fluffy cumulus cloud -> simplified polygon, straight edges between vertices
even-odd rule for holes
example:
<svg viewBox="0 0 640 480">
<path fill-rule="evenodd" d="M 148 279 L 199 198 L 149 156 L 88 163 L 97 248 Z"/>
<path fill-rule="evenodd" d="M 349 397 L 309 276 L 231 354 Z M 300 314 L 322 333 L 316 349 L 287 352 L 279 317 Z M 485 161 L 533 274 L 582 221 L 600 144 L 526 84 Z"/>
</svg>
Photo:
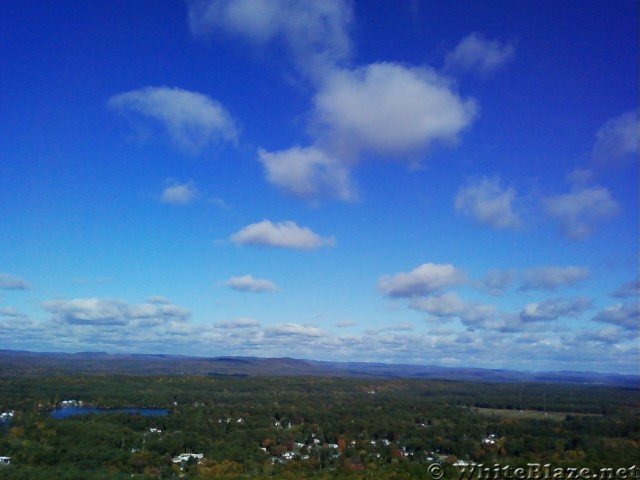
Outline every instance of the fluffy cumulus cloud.
<svg viewBox="0 0 640 480">
<path fill-rule="evenodd" d="M 329 0 L 318 2 L 299 0 L 188 0 L 190 29 L 196 37 L 224 34 L 242 38 L 257 46 L 282 45 L 295 66 L 311 84 L 314 90 L 309 129 L 312 139 L 311 145 L 302 147 L 296 146 L 275 151 L 258 149 L 258 158 L 264 168 L 267 181 L 285 193 L 308 200 L 328 198 L 349 202 L 358 198 L 355 182 L 351 178 L 352 169 L 366 155 L 407 159 L 415 164 L 417 157 L 435 144 L 451 144 L 456 142 L 460 133 L 471 124 L 477 114 L 474 100 L 461 98 L 448 78 L 427 67 L 413 67 L 396 63 L 376 63 L 354 68 L 347 66 L 352 48 L 349 32 L 353 14 L 351 1 Z M 486 42 L 485 57 L 489 57 L 494 44 Z M 484 63 L 495 65 L 496 61 L 485 59 Z"/>
<path fill-rule="evenodd" d="M 614 305 L 606 308 L 597 313 L 593 320 L 596 321 L 612 324 L 625 329 L 638 332 L 640 329 L 640 305 L 636 302 L 629 302 Z"/>
<path fill-rule="evenodd" d="M 548 299 L 538 303 L 534 303 L 526 305 L 520 314 L 520 319 L 525 322 L 546 321 L 555 320 L 561 317 L 567 317 L 576 318 L 591 307 L 591 301 L 584 297 L 577 297 L 575 298 L 556 298 Z"/>
<path fill-rule="evenodd" d="M 161 195 L 161 202 L 172 205 L 187 205 L 197 196 L 198 190 L 193 182 L 180 183 L 173 181 L 169 181 L 169 184 L 166 186 Z"/>
<path fill-rule="evenodd" d="M 524 291 L 529 290 L 555 290 L 561 287 L 570 286 L 575 284 L 588 278 L 590 274 L 589 269 L 585 267 L 569 266 L 565 267 L 551 266 L 545 266 L 543 267 L 538 267 L 525 270 L 522 275 L 522 284 L 520 289 Z"/>
<path fill-rule="evenodd" d="M 476 106 L 473 100 L 460 98 L 448 81 L 431 69 L 410 67 L 393 63 L 377 63 L 350 70 L 336 68 L 321 82 L 314 97 L 310 130 L 316 141 L 314 145 L 304 148 L 296 147 L 276 152 L 258 151 L 259 158 L 265 169 L 267 180 L 286 193 L 307 199 L 328 198 L 350 201 L 357 198 L 357 190 L 351 178 L 351 170 L 368 154 L 385 158 L 390 157 L 415 161 L 417 153 L 423 153 L 435 144 L 451 144 L 456 142 L 460 134 L 475 118 Z"/>
<path fill-rule="evenodd" d="M 410 297 L 431 294 L 443 288 L 463 283 L 466 277 L 465 273 L 450 264 L 441 264 L 425 263 L 408 272 L 403 272 L 393 275 L 387 275 L 380 278 L 378 283 L 378 287 L 382 293 L 392 297 Z"/>
<path fill-rule="evenodd" d="M 335 240 L 331 237 L 322 237 L 306 227 L 299 227 L 294 221 L 286 221 L 274 223 L 268 220 L 263 221 L 246 226 L 231 236 L 230 239 L 234 244 L 255 246 L 287 248 L 306 250 L 316 249 L 322 247 L 335 245 Z"/>
<path fill-rule="evenodd" d="M 350 179 L 350 172 L 344 164 L 317 147 L 293 147 L 289 149 L 276 152 L 268 152 L 260 148 L 258 152 L 259 159 L 265 170 L 267 180 L 282 191 L 288 194 L 305 199 L 313 199 L 322 197 L 335 198 L 345 201 L 350 201 L 357 198 L 357 193 Z"/>
<path fill-rule="evenodd" d="M 28 282 L 19 277 L 6 273 L 0 273 L 0 289 L 15 290 L 27 290 L 31 288 Z"/>
<path fill-rule="evenodd" d="M 455 209 L 465 215 L 469 216 L 479 224 L 498 229 L 517 229 L 521 227 L 522 223 L 519 217 L 514 211 L 514 202 L 516 198 L 516 191 L 512 188 L 502 188 L 498 179 L 483 178 L 479 181 L 468 185 L 458 191 L 455 201 Z"/>
<path fill-rule="evenodd" d="M 140 325 L 149 325 L 171 321 L 183 322 L 191 315 L 188 311 L 176 305 L 151 303 L 136 305 L 132 305 L 120 299 L 98 298 L 78 298 L 69 300 L 61 299 L 50 300 L 43 303 L 43 308 L 53 315 L 53 319 L 61 323 L 93 325 L 127 325 L 135 321 Z"/>
<path fill-rule="evenodd" d="M 611 196 L 607 188 L 599 186 L 574 188 L 570 193 L 543 198 L 543 204 L 549 216 L 559 222 L 563 234 L 571 239 L 580 240 L 587 238 L 591 235 L 596 224 L 613 218 L 620 211 L 620 206 Z"/>
<path fill-rule="evenodd" d="M 245 276 L 233 277 L 222 283 L 223 286 L 228 287 L 236 291 L 243 292 L 251 292 L 255 293 L 268 292 L 272 292 L 277 290 L 277 286 L 269 280 L 265 279 L 256 279 L 251 275 L 243 275 Z"/>
<path fill-rule="evenodd" d="M 314 99 L 313 125 L 322 142 L 341 155 L 351 156 L 359 152 L 370 152 L 381 155 L 402 156 L 425 150 L 436 142 L 452 143 L 456 141 L 459 133 L 471 123 L 475 116 L 476 108 L 474 100 L 463 100 L 445 79 L 429 68 L 413 68 L 393 63 L 376 63 L 353 70 L 337 70 L 324 82 Z"/>
<path fill-rule="evenodd" d="M 351 3 L 343 0 L 327 0 L 310 2 L 305 0 L 188 0 L 190 29 L 196 37 L 209 36 L 218 32 L 243 38 L 255 44 L 263 46 L 273 42 L 282 42 L 300 72 L 315 79 L 349 58 L 352 49 L 348 31 L 352 21 Z"/>
<path fill-rule="evenodd" d="M 189 91 L 178 88 L 162 87 L 146 87 L 115 95 L 110 98 L 108 103 L 109 107 L 124 114 L 137 116 L 153 120 L 163 126 L 173 143 L 181 149 L 194 153 L 199 152 L 210 144 L 219 140 L 235 141 L 238 135 L 236 125 L 228 112 L 219 102 L 203 94 Z"/>
<path fill-rule="evenodd" d="M 445 69 L 450 71 L 477 72 L 484 75 L 492 73 L 510 61 L 514 57 L 515 49 L 513 42 L 504 43 L 496 40 L 488 40 L 479 34 L 474 32 L 461 40 L 454 50 L 447 55 L 445 62 Z"/>
<path fill-rule="evenodd" d="M 625 113 L 617 117 L 606 122 L 598 131 L 596 135 L 596 142 L 593 149 L 592 154 L 593 161 L 597 164 L 605 164 L 609 165 L 623 162 L 637 158 L 638 146 L 640 141 L 639 136 L 640 127 L 638 117 L 638 111 L 634 110 Z"/>
</svg>

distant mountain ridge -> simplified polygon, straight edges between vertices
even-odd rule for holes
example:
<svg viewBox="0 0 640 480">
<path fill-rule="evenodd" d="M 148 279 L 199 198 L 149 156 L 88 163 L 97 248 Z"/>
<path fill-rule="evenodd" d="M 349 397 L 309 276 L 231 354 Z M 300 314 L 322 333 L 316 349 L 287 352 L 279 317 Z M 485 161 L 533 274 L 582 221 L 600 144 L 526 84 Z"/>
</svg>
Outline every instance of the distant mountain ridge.
<svg viewBox="0 0 640 480">
<path fill-rule="evenodd" d="M 640 375 L 571 371 L 551 371 L 541 372 L 421 365 L 356 362 L 339 362 L 308 360 L 289 358 L 268 358 L 235 356 L 201 357 L 161 354 L 112 354 L 104 352 L 91 352 L 65 353 L 0 350 L 0 376 L 29 375 L 84 375 L 107 374 L 140 375 L 198 375 L 221 376 L 307 376 L 363 378 L 407 378 L 481 382 L 573 383 L 614 385 L 640 388 Z"/>
</svg>

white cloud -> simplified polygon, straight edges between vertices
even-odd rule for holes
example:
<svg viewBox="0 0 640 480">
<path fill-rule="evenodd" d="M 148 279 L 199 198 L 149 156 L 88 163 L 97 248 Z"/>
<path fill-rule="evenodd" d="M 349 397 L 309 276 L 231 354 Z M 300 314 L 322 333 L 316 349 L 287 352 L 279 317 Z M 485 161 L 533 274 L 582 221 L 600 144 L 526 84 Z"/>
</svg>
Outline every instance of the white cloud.
<svg viewBox="0 0 640 480">
<path fill-rule="evenodd" d="M 546 321 L 556 320 L 561 317 L 568 317 L 575 318 L 591 307 L 591 301 L 584 297 L 577 297 L 575 298 L 555 298 L 546 300 L 539 303 L 534 303 L 526 305 L 520 314 L 520 319 L 525 322 Z"/>
<path fill-rule="evenodd" d="M 242 317 L 244 318 L 238 318 L 233 320 L 217 322 L 213 323 L 215 328 L 224 329 L 244 329 L 255 328 L 260 326 L 260 322 L 256 320 L 249 318 Z"/>
<path fill-rule="evenodd" d="M 257 45 L 266 45 L 274 41 L 281 41 L 287 49 L 298 69 L 304 74 L 316 79 L 320 77 L 327 71 L 349 58 L 351 51 L 351 44 L 348 31 L 352 20 L 351 2 L 340 0 L 307 1 L 303 0 L 188 0 L 189 12 L 189 25 L 193 34 L 200 37 L 219 32 L 242 37 Z"/>
<path fill-rule="evenodd" d="M 461 299 L 458 294 L 451 292 L 435 295 L 424 298 L 413 298 L 409 304 L 409 307 L 426 312 L 437 317 L 455 317 L 460 315 L 467 307 L 466 302 Z"/>
<path fill-rule="evenodd" d="M 628 330 L 637 331 L 640 329 L 640 305 L 636 302 L 627 302 L 629 303 L 618 304 L 608 307 L 600 311 L 593 319 L 595 321 L 609 323 L 623 328 Z"/>
<path fill-rule="evenodd" d="M 519 290 L 555 290 L 561 287 L 573 285 L 589 277 L 590 273 L 588 268 L 573 266 L 562 267 L 550 266 L 538 267 L 523 271 L 523 282 Z"/>
<path fill-rule="evenodd" d="M 396 156 L 409 155 L 425 150 L 435 143 L 455 143 L 459 133 L 471 123 L 475 116 L 476 108 L 474 100 L 462 100 L 452 89 L 450 84 L 433 70 L 425 68 L 412 68 L 393 63 L 376 63 L 353 70 L 337 70 L 327 77 L 314 99 L 313 125 L 323 145 L 328 145 L 330 150 L 347 159 L 362 152 Z"/>
<path fill-rule="evenodd" d="M 193 182 L 180 183 L 172 182 L 163 190 L 161 197 L 161 202 L 172 205 L 186 205 L 194 199 L 198 193 L 198 191 Z"/>
<path fill-rule="evenodd" d="M 244 275 L 246 276 L 233 277 L 221 284 L 239 292 L 252 292 L 256 293 L 265 292 L 272 292 L 278 290 L 277 286 L 271 281 L 264 279 L 255 279 L 250 275 Z"/>
<path fill-rule="evenodd" d="M 115 299 L 81 298 L 70 300 L 52 300 L 44 302 L 43 306 L 48 311 L 53 314 L 56 319 L 70 323 L 104 325 L 124 325 L 129 322 L 128 309 L 128 305 L 123 301 Z"/>
<path fill-rule="evenodd" d="M 443 293 L 445 294 L 431 296 L 424 298 L 413 298 L 409 303 L 410 307 L 430 314 L 439 319 L 454 317 L 458 317 L 463 324 L 471 327 L 484 328 L 488 326 L 488 322 L 494 318 L 497 312 L 496 307 L 492 305 L 464 301 L 455 293 Z"/>
<path fill-rule="evenodd" d="M 58 299 L 43 302 L 44 309 L 53 314 L 54 320 L 65 323 L 74 324 L 99 325 L 126 325 L 139 320 L 143 324 L 151 325 L 166 322 L 170 320 L 184 321 L 191 315 L 188 311 L 178 306 L 170 304 L 151 304 L 131 305 L 121 299 L 99 298 L 79 298 L 70 300 Z"/>
<path fill-rule="evenodd" d="M 313 337 L 311 338 L 322 337 L 325 335 L 318 327 L 303 325 L 292 323 L 287 323 L 271 327 L 265 330 L 265 335 L 271 337 L 286 337 L 290 336 L 299 337 Z"/>
<path fill-rule="evenodd" d="M 246 226 L 231 236 L 230 239 L 234 244 L 256 246 L 288 248 L 307 250 L 319 248 L 325 246 L 334 246 L 335 240 L 331 237 L 322 237 L 312 231 L 306 227 L 299 227 L 295 222 L 289 221 L 279 222 L 275 224 L 268 220 L 263 221 Z"/>
<path fill-rule="evenodd" d="M 463 283 L 465 280 L 465 274 L 461 271 L 450 264 L 440 264 L 426 263 L 417 267 L 410 272 L 403 272 L 393 275 L 387 275 L 380 278 L 378 284 L 380 291 L 387 295 L 394 297 L 410 297 L 420 295 L 428 295 L 442 288 Z"/>
<path fill-rule="evenodd" d="M 512 42 L 504 43 L 494 40 L 487 40 L 475 32 L 462 39 L 452 52 L 447 55 L 445 62 L 445 69 L 456 71 L 474 71 L 484 75 L 492 73 L 501 67 L 513 58 L 515 52 L 515 48 Z"/>
<path fill-rule="evenodd" d="M 393 157 L 416 164 L 418 154 L 422 154 L 435 144 L 451 144 L 456 142 L 460 133 L 471 124 L 475 116 L 476 108 L 474 100 L 462 100 L 446 79 L 429 68 L 413 68 L 394 63 L 377 63 L 351 70 L 335 69 L 326 75 L 314 97 L 310 129 L 315 141 L 314 145 L 304 148 L 296 147 L 271 153 L 260 148 L 258 155 L 265 169 L 268 181 L 286 193 L 307 199 L 328 198 L 350 201 L 357 199 L 357 189 L 350 177 L 352 169 L 368 154 L 381 158 Z"/>
<path fill-rule="evenodd" d="M 544 198 L 543 203 L 549 216 L 559 221 L 563 233 L 570 239 L 581 240 L 591 235 L 594 227 L 598 223 L 611 219 L 619 212 L 620 206 L 611 196 L 609 192 L 605 187 L 594 186 L 592 187 L 578 187 L 566 194 Z"/>
<path fill-rule="evenodd" d="M 478 182 L 462 188 L 458 191 L 455 201 L 455 210 L 473 218 L 477 223 L 497 229 L 517 229 L 521 227 L 522 223 L 518 215 L 514 212 L 513 205 L 516 198 L 516 192 L 513 188 L 503 189 L 500 185 L 498 179 L 483 178 Z"/>
<path fill-rule="evenodd" d="M 357 198 L 357 193 L 351 183 L 349 169 L 339 161 L 317 147 L 293 147 L 289 149 L 276 152 L 268 152 L 262 149 L 258 151 L 259 159 L 265 168 L 267 180 L 278 188 L 288 194 L 307 199 L 322 197 L 336 198 L 345 201 L 350 201 Z"/>
<path fill-rule="evenodd" d="M 639 130 L 638 111 L 634 110 L 625 113 L 617 117 L 606 122 L 598 131 L 596 135 L 596 141 L 592 153 L 592 160 L 598 164 L 607 164 L 609 165 L 628 160 L 637 159 L 639 140 Z"/>
<path fill-rule="evenodd" d="M 161 87 L 147 87 L 115 95 L 109 99 L 108 106 L 115 110 L 126 114 L 131 113 L 154 120 L 163 126 L 173 143 L 180 148 L 190 152 L 197 153 L 210 144 L 218 140 L 235 141 L 238 134 L 233 120 L 229 114 L 219 102 L 205 95 L 177 88 Z"/>
<path fill-rule="evenodd" d="M 6 273 L 0 273 L 0 289 L 15 290 L 27 290 L 31 288 L 31 287 L 26 281 L 19 277 Z"/>
</svg>

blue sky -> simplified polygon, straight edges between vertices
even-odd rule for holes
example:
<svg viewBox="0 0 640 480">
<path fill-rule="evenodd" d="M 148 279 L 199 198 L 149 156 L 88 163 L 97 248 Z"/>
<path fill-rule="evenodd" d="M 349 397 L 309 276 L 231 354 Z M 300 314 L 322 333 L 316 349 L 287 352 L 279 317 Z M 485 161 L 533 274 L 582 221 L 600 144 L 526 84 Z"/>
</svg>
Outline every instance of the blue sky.
<svg viewBox="0 0 640 480">
<path fill-rule="evenodd" d="M 542 370 L 583 370 L 638 373 L 638 6 L 636 1 L 539 2 L 283 0 L 110 1 L 106 2 L 19 0 L 4 4 L 0 88 L 0 349 L 269 356 Z"/>
</svg>

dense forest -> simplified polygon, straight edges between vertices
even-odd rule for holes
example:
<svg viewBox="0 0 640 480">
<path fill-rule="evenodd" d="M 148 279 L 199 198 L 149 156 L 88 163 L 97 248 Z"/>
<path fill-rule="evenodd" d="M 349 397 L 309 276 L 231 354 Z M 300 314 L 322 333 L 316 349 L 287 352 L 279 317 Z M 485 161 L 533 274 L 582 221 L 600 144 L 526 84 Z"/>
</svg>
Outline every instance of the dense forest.
<svg viewBox="0 0 640 480">
<path fill-rule="evenodd" d="M 435 463 L 442 465 L 446 478 L 460 478 L 456 465 L 466 463 L 525 465 L 530 462 L 550 463 L 559 467 L 628 467 L 638 462 L 640 447 L 640 388 L 586 385 L 490 383 L 406 379 L 380 380 L 305 377 L 159 376 L 150 377 L 109 375 L 76 377 L 3 377 L 0 381 L 0 457 L 11 459 L 0 467 L 1 479 L 146 479 L 169 478 L 212 479 L 280 478 L 301 479 L 429 479 L 428 465 Z M 100 412 L 55 419 L 50 413 L 65 403 L 70 409 L 80 404 L 106 409 Z M 111 411 L 122 408 L 165 408 L 168 414 L 159 416 Z"/>
</svg>

